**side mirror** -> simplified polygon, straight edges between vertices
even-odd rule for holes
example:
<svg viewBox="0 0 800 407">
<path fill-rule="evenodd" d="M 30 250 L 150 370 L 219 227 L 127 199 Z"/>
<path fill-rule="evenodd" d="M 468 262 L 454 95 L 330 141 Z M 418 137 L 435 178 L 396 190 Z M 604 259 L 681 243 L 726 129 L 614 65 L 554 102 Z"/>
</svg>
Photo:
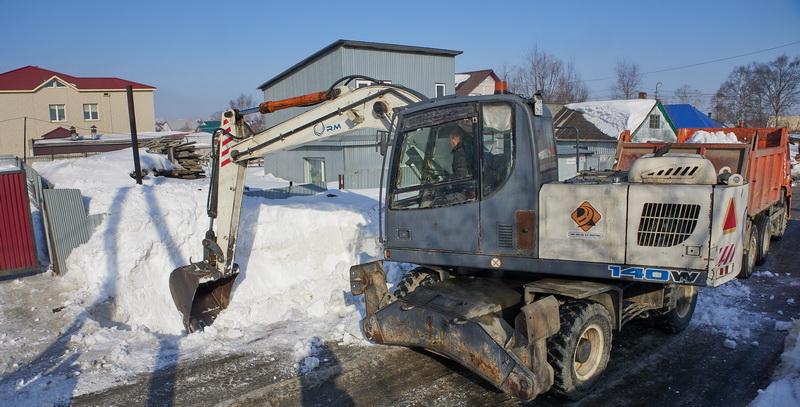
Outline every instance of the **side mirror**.
<svg viewBox="0 0 800 407">
<path fill-rule="evenodd" d="M 533 112 L 534 116 L 542 116 L 543 114 L 544 106 L 541 91 L 537 91 L 533 96 L 534 102 L 534 107 Z"/>
<path fill-rule="evenodd" d="M 384 157 L 387 153 L 388 149 L 389 137 L 389 133 L 386 131 L 377 131 L 376 138 L 377 136 L 377 145 L 379 153 Z"/>
</svg>

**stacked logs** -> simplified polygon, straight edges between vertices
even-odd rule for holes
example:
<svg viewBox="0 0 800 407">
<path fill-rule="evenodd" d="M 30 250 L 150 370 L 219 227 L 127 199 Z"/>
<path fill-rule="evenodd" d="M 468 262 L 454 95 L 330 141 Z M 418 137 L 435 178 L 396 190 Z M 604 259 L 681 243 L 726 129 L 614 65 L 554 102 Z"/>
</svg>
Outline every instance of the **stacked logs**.
<svg viewBox="0 0 800 407">
<path fill-rule="evenodd" d="M 169 160 L 172 164 L 173 169 L 171 172 L 160 175 L 176 178 L 187 179 L 203 178 L 205 175 L 202 163 L 202 157 L 195 150 L 194 141 L 190 142 L 184 139 L 177 139 L 165 137 L 163 138 L 153 139 L 141 144 L 141 148 L 147 148 L 147 152 L 167 155 Z"/>
</svg>

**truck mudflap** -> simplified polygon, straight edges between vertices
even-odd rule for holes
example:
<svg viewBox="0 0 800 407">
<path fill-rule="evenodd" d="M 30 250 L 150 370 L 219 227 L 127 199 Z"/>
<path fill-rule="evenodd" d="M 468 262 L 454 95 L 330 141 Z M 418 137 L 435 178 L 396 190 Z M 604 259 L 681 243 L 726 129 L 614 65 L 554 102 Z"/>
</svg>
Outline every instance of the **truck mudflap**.
<svg viewBox="0 0 800 407">
<path fill-rule="evenodd" d="M 559 331 L 558 301 L 551 295 L 521 307 L 522 297 L 520 292 L 501 280 L 488 278 L 457 277 L 429 286 L 423 286 L 401 298 L 396 298 L 387 292 L 382 261 L 351 267 L 351 290 L 354 295 L 364 294 L 367 313 L 362 322 L 363 332 L 371 342 L 382 344 L 424 348 L 447 357 L 461 364 L 505 392 L 523 400 L 530 400 L 549 389 L 553 383 L 553 370 L 547 361 L 546 338 Z M 513 328 L 502 316 L 509 312 L 517 312 Z"/>
</svg>

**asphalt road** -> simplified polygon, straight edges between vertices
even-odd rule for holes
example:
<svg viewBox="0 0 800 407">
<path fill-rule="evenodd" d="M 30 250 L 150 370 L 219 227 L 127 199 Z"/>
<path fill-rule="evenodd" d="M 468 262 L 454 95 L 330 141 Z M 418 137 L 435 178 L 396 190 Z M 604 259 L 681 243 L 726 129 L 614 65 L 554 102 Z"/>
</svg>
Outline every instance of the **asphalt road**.
<svg viewBox="0 0 800 407">
<path fill-rule="evenodd" d="M 230 356 L 222 359 L 193 361 L 137 378 L 130 384 L 74 398 L 73 405 L 237 405 L 248 406 L 279 405 L 330 406 L 361 405 L 365 406 L 516 405 L 520 402 L 501 393 L 472 373 L 453 362 L 430 353 L 402 348 L 375 346 L 343 347 L 328 345 L 320 355 L 321 365 L 309 374 L 298 376 L 290 357 L 274 359 L 251 354 Z M 679 335 L 667 335 L 642 323 L 632 323 L 615 336 L 611 359 L 601 382 L 593 394 L 573 406 L 631 406 L 644 405 L 681 406 L 744 406 L 755 397 L 758 389 L 766 387 L 783 347 L 784 332 L 776 332 L 768 322 L 752 333 L 752 339 L 758 341 L 758 346 L 739 346 L 733 350 L 722 347 L 723 335 L 694 325 Z M 769 293 L 780 298 L 800 297 L 800 272 L 796 258 L 800 242 L 800 213 L 796 208 L 786 234 L 780 241 L 774 242 L 766 263 L 758 269 L 782 273 L 779 278 L 755 277 L 745 281 L 753 293 Z M 740 306 L 751 311 L 763 313 L 763 317 L 781 320 L 800 315 L 800 304 L 788 304 L 753 295 L 751 303 Z M 538 406 L 566 405 L 563 401 L 545 394 L 528 404 Z"/>
</svg>

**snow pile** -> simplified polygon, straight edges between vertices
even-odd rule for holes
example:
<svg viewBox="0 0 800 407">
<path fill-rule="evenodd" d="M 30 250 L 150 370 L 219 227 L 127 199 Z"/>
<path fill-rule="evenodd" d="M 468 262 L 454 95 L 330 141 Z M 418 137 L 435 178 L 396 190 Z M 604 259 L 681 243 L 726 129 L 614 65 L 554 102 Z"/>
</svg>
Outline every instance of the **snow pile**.
<svg viewBox="0 0 800 407">
<path fill-rule="evenodd" d="M 722 131 L 711 132 L 700 130 L 693 134 L 691 138 L 686 141 L 686 143 L 718 143 L 727 144 L 740 143 L 740 142 L 734 133 L 730 132 L 726 133 Z"/>
<path fill-rule="evenodd" d="M 741 304 L 749 304 L 751 300 L 751 289 L 738 280 L 733 280 L 718 287 L 702 289 L 698 295 L 698 301 L 692 323 L 709 328 L 725 337 L 724 346 L 731 348 L 736 346 L 736 342 L 750 339 L 753 331 L 763 323 L 763 315 L 744 309 Z"/>
<path fill-rule="evenodd" d="M 800 320 L 793 320 L 791 323 L 792 327 L 784 342 L 784 351 L 781 356 L 781 362 L 773 376 L 772 381 L 766 389 L 760 390 L 758 395 L 749 406 L 754 407 L 769 407 L 796 406 L 800 405 Z"/>
<path fill-rule="evenodd" d="M 618 138 L 624 130 L 628 130 L 632 132 L 643 122 L 655 105 L 655 100 L 649 99 L 636 99 L 632 100 L 623 100 L 601 101 L 584 102 L 568 104 L 565 107 L 582 113 L 583 117 L 602 132 L 610 137 Z"/>
<path fill-rule="evenodd" d="M 36 163 L 35 168 L 56 187 L 78 187 L 89 200 L 89 213 L 106 213 L 105 219 L 87 243 L 75 249 L 68 259 L 65 277 L 81 288 L 86 298 L 96 302 L 111 299 L 114 322 L 167 334 L 181 334 L 183 327 L 169 291 L 168 278 L 172 270 L 202 257 L 201 242 L 206 226 L 205 204 L 208 180 L 188 181 L 148 177 L 144 185 L 137 188 L 128 174 L 131 166 L 130 149 L 83 159 Z M 244 200 L 236 259 L 241 269 L 229 308 L 221 313 L 215 325 L 215 330 L 234 330 L 286 320 L 324 319 L 331 322 L 322 326 L 329 334 L 344 337 L 360 337 L 358 302 L 349 295 L 349 267 L 380 255 L 376 239 L 376 200 L 352 193 L 339 191 L 329 194 L 270 201 L 247 196 Z M 143 168 L 157 168 L 168 164 L 162 156 L 142 153 Z M 280 181 L 270 176 L 262 185 Z"/>
</svg>

